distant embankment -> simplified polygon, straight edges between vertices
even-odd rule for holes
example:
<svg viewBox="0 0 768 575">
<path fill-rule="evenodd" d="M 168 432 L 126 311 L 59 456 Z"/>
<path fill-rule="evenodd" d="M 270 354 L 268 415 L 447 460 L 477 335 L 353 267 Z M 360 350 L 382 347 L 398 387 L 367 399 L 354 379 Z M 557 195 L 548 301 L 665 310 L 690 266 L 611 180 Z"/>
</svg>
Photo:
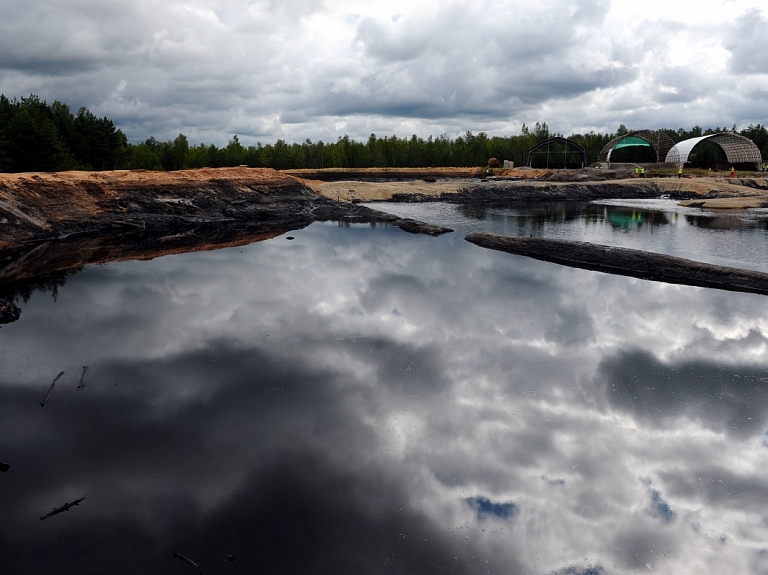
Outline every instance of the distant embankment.
<svg viewBox="0 0 768 575">
<path fill-rule="evenodd" d="M 466 240 L 479 246 L 578 268 L 668 283 L 768 295 L 768 274 L 755 271 L 718 266 L 666 255 L 625 248 L 605 246 L 583 242 L 524 237 L 512 237 L 489 233 L 473 233 L 466 236 Z"/>
<path fill-rule="evenodd" d="M 329 182 L 352 181 L 383 182 L 419 180 L 433 181 L 437 179 L 456 178 L 474 178 L 486 174 L 482 168 L 459 168 L 451 167 L 449 168 L 366 168 L 348 169 L 336 168 L 311 170 L 307 169 L 284 170 L 282 173 L 302 179 Z"/>
</svg>

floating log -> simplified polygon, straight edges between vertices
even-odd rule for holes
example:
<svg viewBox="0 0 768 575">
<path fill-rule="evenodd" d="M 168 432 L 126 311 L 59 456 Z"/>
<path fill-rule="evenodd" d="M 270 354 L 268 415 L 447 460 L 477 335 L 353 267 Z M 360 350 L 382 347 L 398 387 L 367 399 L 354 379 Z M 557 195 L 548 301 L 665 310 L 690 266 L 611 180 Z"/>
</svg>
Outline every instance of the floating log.
<svg viewBox="0 0 768 575">
<path fill-rule="evenodd" d="M 633 249 L 581 242 L 543 238 L 505 236 L 491 233 L 472 233 L 465 237 L 467 241 L 483 247 L 577 268 L 668 283 L 768 295 L 768 273 L 709 264 L 672 256 Z"/>
</svg>

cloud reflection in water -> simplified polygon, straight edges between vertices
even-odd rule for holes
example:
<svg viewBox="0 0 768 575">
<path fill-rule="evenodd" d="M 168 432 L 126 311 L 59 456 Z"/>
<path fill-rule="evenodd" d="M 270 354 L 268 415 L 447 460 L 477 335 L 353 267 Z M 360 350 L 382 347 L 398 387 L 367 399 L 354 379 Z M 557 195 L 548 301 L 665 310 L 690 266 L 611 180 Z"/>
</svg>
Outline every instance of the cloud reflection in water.
<svg viewBox="0 0 768 575">
<path fill-rule="evenodd" d="M 232 572 L 365 572 L 626 573 L 638 570 L 680 574 L 757 571 L 767 531 L 761 511 L 768 485 L 761 475 L 766 424 L 766 298 L 654 283 L 566 268 L 477 248 L 456 235 L 425 239 L 392 229 L 313 224 L 288 243 L 281 238 L 242 248 L 86 269 L 60 290 L 57 301 L 36 293 L 18 321 L 2 328 L 0 459 L 13 465 L 1 479 L 0 503 L 9 513 L 0 531 L 0 554 L 12 572 L 51 572 L 67 564 L 81 571 L 184 573 L 190 568 L 172 557 L 178 551 L 213 572 L 228 554 L 238 559 L 223 566 Z M 87 493 L 82 505 L 36 525 L 35 517 Z M 53 374 L 67 371 L 44 410 L 38 404 Z M 74 392 L 82 365 L 90 365 L 87 388 Z"/>
</svg>

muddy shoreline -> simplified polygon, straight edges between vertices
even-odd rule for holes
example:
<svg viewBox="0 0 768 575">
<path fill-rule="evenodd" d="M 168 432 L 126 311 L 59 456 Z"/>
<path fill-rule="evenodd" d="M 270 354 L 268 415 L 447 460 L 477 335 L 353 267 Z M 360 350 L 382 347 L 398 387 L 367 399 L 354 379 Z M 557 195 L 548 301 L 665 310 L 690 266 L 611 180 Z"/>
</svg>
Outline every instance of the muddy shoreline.
<svg viewBox="0 0 768 575">
<path fill-rule="evenodd" d="M 387 223 L 411 233 L 438 235 L 452 230 L 383 213 L 359 204 L 376 201 L 478 203 L 542 202 L 615 198 L 656 198 L 664 196 L 707 207 L 756 207 L 768 205 L 768 179 L 734 180 L 707 178 L 691 182 L 668 179 L 607 180 L 599 176 L 593 181 L 555 181 L 545 173 L 521 170 L 521 180 L 471 181 L 461 179 L 467 174 L 454 171 L 441 182 L 426 181 L 441 172 L 429 171 L 426 179 L 392 182 L 306 180 L 268 169 L 226 168 L 163 173 L 140 171 L 100 172 L 73 172 L 42 174 L 0 174 L 0 323 L 17 320 L 20 312 L 13 302 L 19 291 L 50 274 L 94 264 L 133 259 L 150 259 L 164 255 L 239 246 L 275 237 L 319 221 L 338 221 L 354 223 Z M 649 267 L 663 264 L 652 254 L 638 253 L 620 266 L 594 263 L 600 270 L 667 282 L 673 275 L 671 267 L 686 268 L 685 260 L 664 263 L 661 275 Z M 712 277 L 712 288 L 732 282 L 737 290 L 761 293 L 762 287 L 736 280 L 717 269 L 699 268 L 699 276 L 672 282 L 702 285 L 701 273 Z M 570 254 L 566 246 L 558 245 L 556 262 L 571 265 L 600 261 L 600 250 Z M 571 174 L 567 177 L 584 180 L 584 174 Z M 620 252 L 613 248 L 612 259 Z"/>
</svg>

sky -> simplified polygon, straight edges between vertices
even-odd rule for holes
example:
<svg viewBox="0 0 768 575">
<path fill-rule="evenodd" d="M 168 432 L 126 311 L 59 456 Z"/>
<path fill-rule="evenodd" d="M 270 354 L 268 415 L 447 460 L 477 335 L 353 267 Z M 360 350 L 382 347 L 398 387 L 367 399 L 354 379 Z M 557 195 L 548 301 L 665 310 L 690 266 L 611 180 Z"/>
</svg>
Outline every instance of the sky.
<svg viewBox="0 0 768 575">
<path fill-rule="evenodd" d="M 191 142 L 224 145 L 236 134 L 243 144 L 332 140 L 345 135 L 364 141 L 370 136 L 455 136 L 470 131 L 502 136 L 519 134 L 523 123 L 545 122 L 554 133 L 614 132 L 621 123 L 632 129 L 701 126 L 705 128 L 768 122 L 768 34 L 768 10 L 762 0 L 629 1 L 625 0 L 544 1 L 540 0 L 204 0 L 29 0 L 0 0 L 0 92 L 13 99 L 35 94 L 49 102 L 62 101 L 75 111 L 83 106 L 114 121 L 133 143 L 153 137 L 168 141 L 183 132 Z"/>
</svg>

